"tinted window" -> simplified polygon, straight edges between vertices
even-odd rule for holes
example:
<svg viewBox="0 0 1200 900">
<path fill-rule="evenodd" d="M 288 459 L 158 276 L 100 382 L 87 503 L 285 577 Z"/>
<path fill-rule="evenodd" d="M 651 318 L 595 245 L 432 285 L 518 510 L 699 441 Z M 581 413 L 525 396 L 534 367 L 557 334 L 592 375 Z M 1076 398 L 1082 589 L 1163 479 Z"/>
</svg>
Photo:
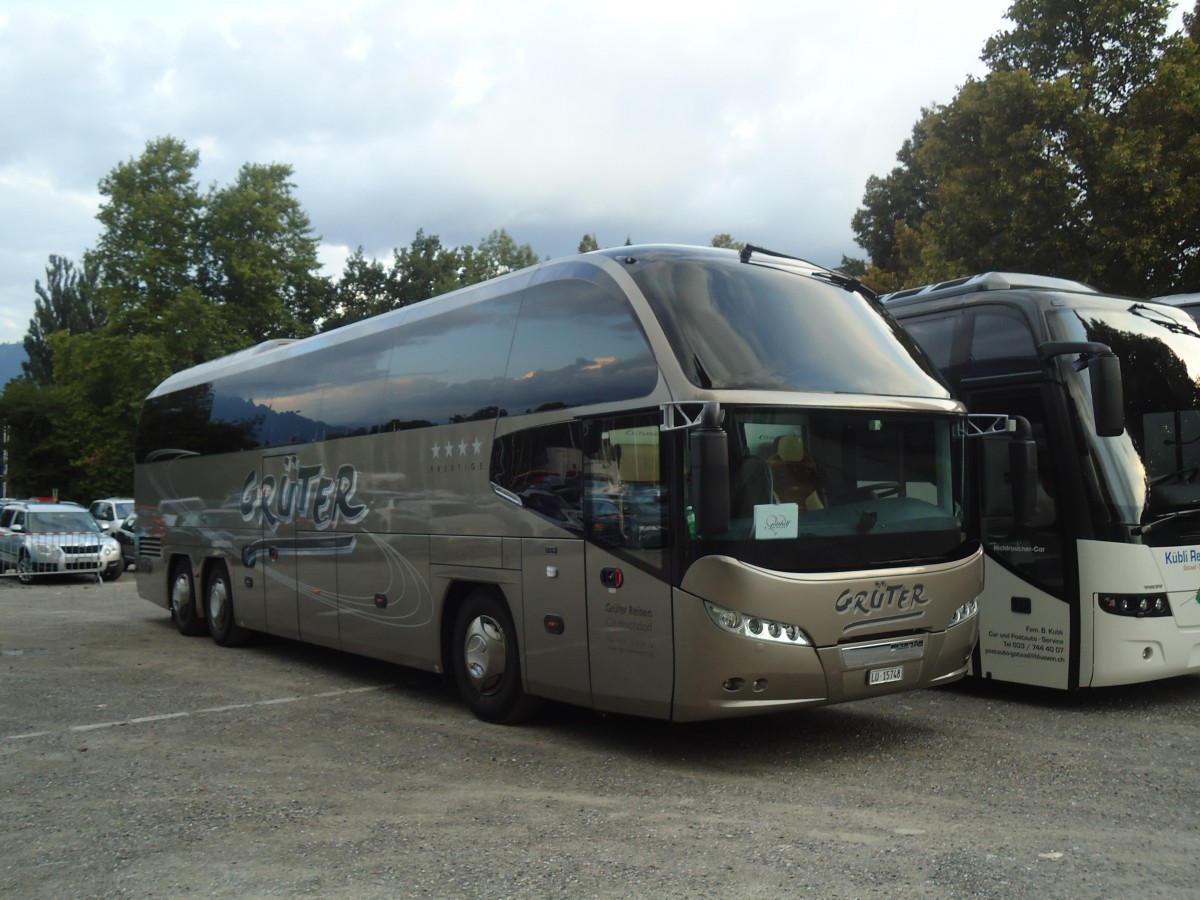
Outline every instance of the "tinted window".
<svg viewBox="0 0 1200 900">
<path fill-rule="evenodd" d="M 508 366 L 504 405 L 510 415 L 638 398 L 651 393 L 659 380 L 657 367 L 646 338 L 625 296 L 609 276 L 589 266 L 579 265 L 564 279 L 562 266 L 553 267 L 553 280 L 536 283 L 526 290 Z"/>
<path fill-rule="evenodd" d="M 955 314 L 946 316 L 934 316 L 902 320 L 904 328 L 930 357 L 935 365 L 942 369 L 949 367 L 952 359 L 953 339 L 959 317 Z"/>
<path fill-rule="evenodd" d="M 548 519 L 568 530 L 582 535 L 583 471 L 583 458 L 581 430 L 578 422 L 568 422 L 515 432 L 496 440 L 493 446 L 490 474 L 491 481 L 520 499 L 523 507 Z"/>
<path fill-rule="evenodd" d="M 683 373 L 697 386 L 726 389 L 805 390 L 946 398 L 948 394 L 913 341 L 883 309 L 860 295 L 810 277 L 757 264 L 743 264 L 730 262 L 653 258 L 630 265 L 630 272 L 650 303 L 673 348 Z"/>
<path fill-rule="evenodd" d="M 381 429 L 398 430 L 490 418 L 497 416 L 505 367 L 520 300 L 519 292 L 406 322 L 403 328 L 392 333 L 393 345 L 390 356 L 390 370 L 384 394 Z"/>
<path fill-rule="evenodd" d="M 204 384 L 148 399 L 144 405 L 138 431 L 136 456 L 139 461 L 150 461 L 156 458 L 203 453 L 209 413 L 213 398 L 212 385 Z"/>
<path fill-rule="evenodd" d="M 971 374 L 976 377 L 1039 370 L 1036 345 L 1029 327 L 1024 318 L 1015 311 L 996 309 L 977 311 L 974 317 L 970 350 Z"/>
</svg>

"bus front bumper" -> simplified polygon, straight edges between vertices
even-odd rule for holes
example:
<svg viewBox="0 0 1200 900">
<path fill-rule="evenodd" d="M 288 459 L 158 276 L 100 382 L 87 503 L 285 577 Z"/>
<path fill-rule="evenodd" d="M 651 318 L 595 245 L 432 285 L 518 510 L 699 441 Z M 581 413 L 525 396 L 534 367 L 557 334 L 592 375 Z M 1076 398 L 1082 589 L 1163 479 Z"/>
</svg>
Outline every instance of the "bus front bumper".
<svg viewBox="0 0 1200 900">
<path fill-rule="evenodd" d="M 945 631 L 917 633 L 823 647 L 751 639 L 725 633 L 713 623 L 700 599 L 677 590 L 675 601 L 676 654 L 674 699 L 671 718 L 675 721 L 693 721 L 752 715 L 839 703 L 950 683 L 964 676 L 979 632 L 977 615 Z"/>
</svg>

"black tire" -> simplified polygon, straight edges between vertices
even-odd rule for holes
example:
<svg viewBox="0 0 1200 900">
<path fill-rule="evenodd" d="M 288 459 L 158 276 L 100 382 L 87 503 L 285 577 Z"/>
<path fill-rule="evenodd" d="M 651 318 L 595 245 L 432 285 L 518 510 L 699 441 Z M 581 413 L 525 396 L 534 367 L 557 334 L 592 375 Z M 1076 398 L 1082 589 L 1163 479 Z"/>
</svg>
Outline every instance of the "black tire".
<svg viewBox="0 0 1200 900">
<path fill-rule="evenodd" d="M 205 607 L 209 633 L 217 644 L 223 646 L 235 646 L 245 643 L 251 632 L 236 623 L 232 586 L 225 563 L 217 562 L 211 568 L 206 579 L 205 594 Z"/>
<path fill-rule="evenodd" d="M 27 551 L 21 550 L 16 567 L 17 578 L 23 585 L 29 585 L 33 583 L 34 577 L 34 573 L 32 561 Z"/>
<path fill-rule="evenodd" d="M 526 694 L 523 689 L 516 632 L 507 605 L 490 589 L 477 589 L 467 597 L 456 616 L 453 634 L 453 673 L 459 692 L 465 703 L 478 718 L 491 723 L 510 724 L 529 718 L 541 708 L 543 702 Z"/>
<path fill-rule="evenodd" d="M 178 560 L 171 569 L 169 599 L 171 615 L 179 632 L 186 636 L 198 636 L 204 634 L 206 630 L 205 620 L 198 606 L 193 576 L 190 565 L 186 560 Z"/>
<path fill-rule="evenodd" d="M 112 582 L 118 580 L 124 572 L 125 567 L 123 562 L 109 566 L 100 574 L 104 581 Z"/>
</svg>

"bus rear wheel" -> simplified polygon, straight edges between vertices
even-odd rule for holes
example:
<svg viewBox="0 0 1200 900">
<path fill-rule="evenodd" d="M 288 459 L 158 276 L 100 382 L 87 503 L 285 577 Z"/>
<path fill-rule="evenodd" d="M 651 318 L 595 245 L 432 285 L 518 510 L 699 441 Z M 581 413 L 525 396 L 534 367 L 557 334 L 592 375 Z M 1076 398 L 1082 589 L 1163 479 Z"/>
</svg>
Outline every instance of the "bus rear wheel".
<svg viewBox="0 0 1200 900">
<path fill-rule="evenodd" d="M 235 646 L 245 643 L 250 634 L 248 630 L 236 624 L 233 594 L 227 569 L 224 563 L 215 563 L 208 573 L 205 592 L 206 601 L 205 605 L 209 631 L 214 641 L 220 646 Z"/>
<path fill-rule="evenodd" d="M 205 632 L 205 622 L 197 606 L 194 582 L 190 566 L 186 560 L 179 560 L 174 564 L 171 574 L 170 607 L 171 615 L 179 632 L 186 636 L 198 636 Z"/>
<path fill-rule="evenodd" d="M 528 718 L 540 709 L 541 702 L 525 693 L 523 689 L 516 633 L 510 613 L 501 599 L 490 589 L 478 589 L 467 597 L 456 616 L 453 637 L 453 671 L 458 690 L 465 703 L 479 719 L 494 723 L 511 724 Z"/>
</svg>

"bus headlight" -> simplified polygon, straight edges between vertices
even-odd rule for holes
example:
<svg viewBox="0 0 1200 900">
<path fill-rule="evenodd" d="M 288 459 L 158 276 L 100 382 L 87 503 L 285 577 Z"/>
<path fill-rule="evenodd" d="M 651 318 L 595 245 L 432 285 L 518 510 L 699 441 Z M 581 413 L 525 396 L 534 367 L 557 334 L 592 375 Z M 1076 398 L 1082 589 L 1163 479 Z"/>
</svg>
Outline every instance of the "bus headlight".
<svg viewBox="0 0 1200 900">
<path fill-rule="evenodd" d="M 741 637 L 769 642 L 802 646 L 812 646 L 811 638 L 799 626 L 744 614 L 704 600 L 705 607 L 713 623 L 728 633 Z"/>
<path fill-rule="evenodd" d="M 956 609 L 947 627 L 951 628 L 964 622 L 976 616 L 978 612 L 978 599 L 974 598 Z"/>
<path fill-rule="evenodd" d="M 1172 614 L 1166 593 L 1138 594 L 1119 594 L 1103 593 L 1098 595 L 1098 605 L 1102 611 L 1115 615 L 1139 618 L 1154 617 L 1168 617 Z"/>
</svg>

